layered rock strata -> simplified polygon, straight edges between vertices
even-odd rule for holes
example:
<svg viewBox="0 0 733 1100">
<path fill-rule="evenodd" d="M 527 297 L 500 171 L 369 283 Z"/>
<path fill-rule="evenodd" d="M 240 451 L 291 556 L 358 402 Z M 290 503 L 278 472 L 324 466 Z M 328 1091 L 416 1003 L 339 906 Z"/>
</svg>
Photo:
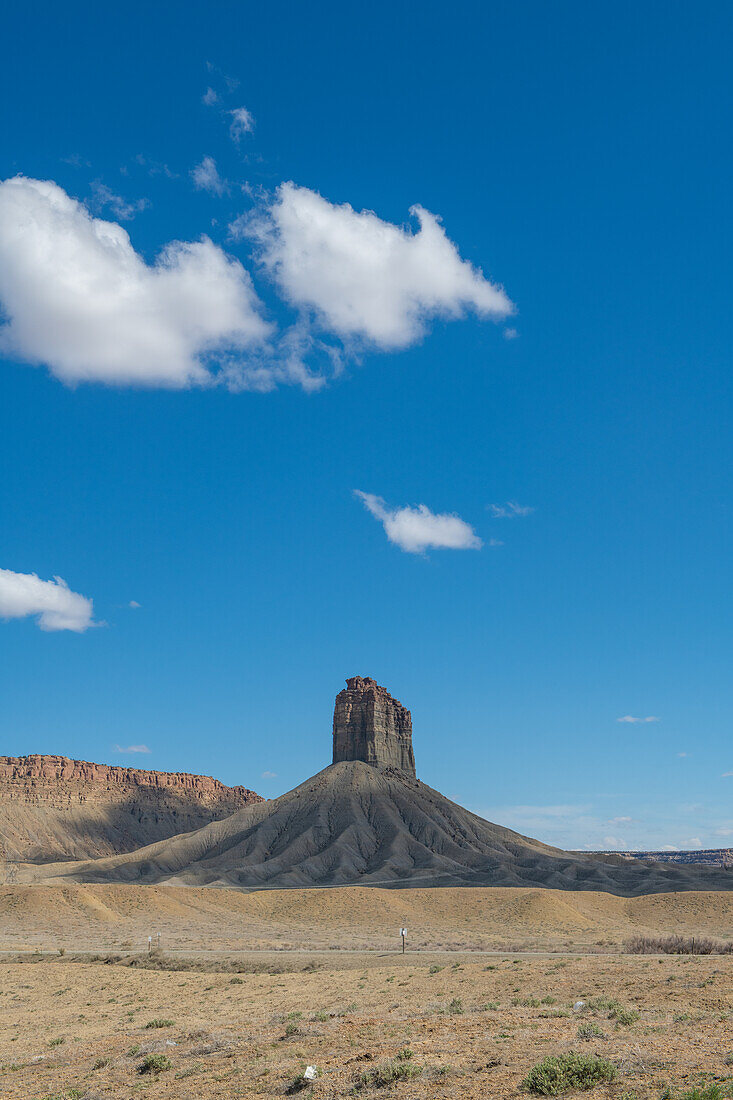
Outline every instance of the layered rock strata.
<svg viewBox="0 0 733 1100">
<path fill-rule="evenodd" d="M 227 816 L 253 802 L 263 801 L 259 795 L 245 787 L 228 787 L 212 777 L 181 773 L 170 773 L 98 764 L 50 755 L 31 755 L 23 757 L 0 756 L 0 859 L 27 861 L 93 858 L 132 851 L 141 846 L 198 828 Z"/>
<path fill-rule="evenodd" d="M 336 696 L 333 724 L 333 763 L 358 760 L 376 767 L 394 767 L 412 776 L 416 775 L 412 739 L 412 724 L 410 711 L 372 678 L 356 676 L 346 680 L 347 687 Z"/>
</svg>

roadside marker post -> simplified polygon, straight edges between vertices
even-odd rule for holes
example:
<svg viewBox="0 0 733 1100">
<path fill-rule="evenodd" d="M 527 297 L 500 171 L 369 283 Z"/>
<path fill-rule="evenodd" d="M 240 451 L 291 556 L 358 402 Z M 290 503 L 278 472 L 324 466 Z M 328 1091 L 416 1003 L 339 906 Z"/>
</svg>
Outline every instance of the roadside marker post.
<svg viewBox="0 0 733 1100">
<path fill-rule="evenodd" d="M 149 955 L 152 951 L 152 936 L 148 936 L 148 949 Z"/>
<path fill-rule="evenodd" d="M 402 953 L 405 953 L 406 942 L 407 928 L 403 927 L 399 930 L 402 938 Z"/>
</svg>

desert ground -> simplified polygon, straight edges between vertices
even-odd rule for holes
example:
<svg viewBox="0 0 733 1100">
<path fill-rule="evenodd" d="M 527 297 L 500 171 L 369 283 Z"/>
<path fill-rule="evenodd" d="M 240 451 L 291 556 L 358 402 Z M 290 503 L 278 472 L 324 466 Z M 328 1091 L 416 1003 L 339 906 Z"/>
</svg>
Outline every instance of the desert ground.
<svg viewBox="0 0 733 1100">
<path fill-rule="evenodd" d="M 68 1100 L 135 1097 L 142 1094 L 186 1100 L 295 1094 L 317 1097 L 388 1095 L 416 1098 L 529 1096 L 524 1078 L 544 1057 L 574 1052 L 610 1064 L 612 1080 L 596 1084 L 585 1096 L 653 1100 L 718 1083 L 724 1096 L 733 1095 L 733 956 L 629 956 L 622 947 L 628 935 L 678 932 L 729 937 L 733 929 L 733 897 L 693 893 L 626 899 L 600 894 L 513 889 L 237 891 L 135 886 L 4 886 L 0 891 L 0 1094 L 4 1100 Z M 408 953 L 399 954 L 399 926 L 408 925 Z M 161 933 L 161 948 L 148 955 L 146 938 Z M 319 1073 L 313 1083 L 299 1079 L 308 1064 Z"/>
</svg>

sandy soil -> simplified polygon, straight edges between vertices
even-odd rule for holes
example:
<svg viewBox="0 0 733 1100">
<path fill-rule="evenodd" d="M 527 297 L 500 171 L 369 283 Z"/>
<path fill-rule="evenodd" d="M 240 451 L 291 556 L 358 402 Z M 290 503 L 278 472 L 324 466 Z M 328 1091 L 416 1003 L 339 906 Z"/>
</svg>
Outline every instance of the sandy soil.
<svg viewBox="0 0 733 1100">
<path fill-rule="evenodd" d="M 159 932 L 166 952 L 208 949 L 232 951 L 254 949 L 394 950 L 400 926 L 407 926 L 412 949 L 488 949 L 613 950 L 621 948 L 626 938 L 637 933 L 668 933 L 703 934 L 733 939 L 733 893 L 685 892 L 628 899 L 593 891 L 574 892 L 525 888 L 457 888 L 400 890 L 357 887 L 323 890 L 276 890 L 245 893 L 231 890 L 184 887 L 77 884 L 60 886 L 0 886 L 0 949 L 141 950 Z"/>
<path fill-rule="evenodd" d="M 362 1075 L 407 1049 L 418 1075 L 389 1088 L 362 1088 L 355 1095 L 390 1095 L 426 1100 L 439 1097 L 498 1098 L 526 1095 L 520 1085 L 529 1068 L 546 1055 L 574 1051 L 603 1055 L 618 1068 L 618 1080 L 587 1092 L 588 1097 L 657 1099 L 667 1083 L 676 1095 L 695 1084 L 721 1080 L 726 1090 L 733 1084 L 726 1058 L 733 1049 L 733 958 L 705 957 L 586 956 L 545 958 L 509 955 L 478 958 L 453 953 L 419 956 L 320 955 L 314 958 L 282 954 L 250 957 L 251 965 L 266 968 L 257 974 L 150 970 L 61 958 L 0 964 L 0 1095 L 6 1099 L 136 1097 L 142 1092 L 183 1100 L 282 1095 L 309 1063 L 323 1074 L 303 1096 L 321 1098 L 349 1096 Z M 610 997 L 641 1014 L 632 1024 L 620 1025 L 602 1008 L 571 1011 L 574 1001 Z M 150 1054 L 163 1054 L 170 1064 L 160 1074 L 140 1073 L 145 1057 Z M 589 1041 L 578 1038 L 579 1025 L 593 1021 L 604 1034 Z"/>
<path fill-rule="evenodd" d="M 667 1084 L 675 1098 L 699 1083 L 722 1082 L 725 1096 L 733 1096 L 733 956 L 651 957 L 618 953 L 627 934 L 646 931 L 733 936 L 733 896 L 681 893 L 628 900 L 604 894 L 515 889 L 376 890 L 362 889 L 275 891 L 247 894 L 224 890 L 127 886 L 13 886 L 0 889 L 0 1096 L 4 1100 L 92 1100 L 132 1098 L 146 1092 L 173 1100 L 283 1096 L 308 1063 L 322 1075 L 298 1095 L 315 1099 L 350 1096 L 361 1076 L 388 1062 L 416 1067 L 414 1076 L 387 1087 L 359 1086 L 353 1096 L 394 1096 L 421 1100 L 526 1096 L 521 1083 L 532 1066 L 547 1055 L 574 1051 L 606 1057 L 617 1067 L 617 1079 L 585 1094 L 615 1100 L 658 1100 Z M 633 1014 L 623 1023 L 596 999 L 614 1000 Z M 147 935 L 162 931 L 162 955 L 147 956 Z M 407 955 L 393 953 L 402 923 L 410 929 Z M 140 1072 L 150 1054 L 167 1059 L 160 1073 Z M 594 1023 L 603 1033 L 583 1040 L 577 1029 Z M 578 1013 L 571 1007 L 580 999 L 589 1003 Z"/>
</svg>

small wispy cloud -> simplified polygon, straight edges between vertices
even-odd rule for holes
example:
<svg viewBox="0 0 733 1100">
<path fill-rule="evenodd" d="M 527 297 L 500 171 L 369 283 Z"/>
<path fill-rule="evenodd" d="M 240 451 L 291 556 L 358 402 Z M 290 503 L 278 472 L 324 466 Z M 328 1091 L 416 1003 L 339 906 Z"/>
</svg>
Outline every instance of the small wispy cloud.
<svg viewBox="0 0 733 1100">
<path fill-rule="evenodd" d="M 255 127 L 255 121 L 253 116 L 249 110 L 245 107 L 241 107 L 228 111 L 232 120 L 229 129 L 230 136 L 234 142 L 238 144 L 246 135 L 252 133 Z"/>
<path fill-rule="evenodd" d="M 142 154 L 137 154 L 134 159 L 135 164 L 145 169 L 148 175 L 152 177 L 162 175 L 169 179 L 177 179 L 178 175 L 170 169 L 168 165 L 162 162 L 150 159 Z M 127 168 L 120 169 L 124 174 L 128 174 Z"/>
<path fill-rule="evenodd" d="M 141 607 L 141 605 L 138 601 L 134 600 L 130 600 L 128 606 L 133 609 L 137 609 Z"/>
<path fill-rule="evenodd" d="M 204 190 L 213 195 L 221 196 L 227 192 L 229 186 L 227 181 L 220 176 L 215 160 L 210 156 L 205 156 L 201 162 L 192 169 L 190 175 L 197 190 Z"/>
<path fill-rule="evenodd" d="M 629 816 L 618 816 L 610 819 L 609 824 L 616 826 L 622 824 L 628 824 L 632 822 L 632 818 Z"/>
<path fill-rule="evenodd" d="M 91 183 L 92 195 L 92 205 L 98 212 L 109 208 L 114 217 L 124 221 L 133 219 L 136 214 L 142 212 L 151 205 L 149 199 L 143 198 L 130 202 L 114 192 L 106 185 L 97 179 Z"/>
<path fill-rule="evenodd" d="M 688 753 L 686 752 L 679 752 L 676 754 L 678 758 L 684 758 L 688 757 Z"/>
<path fill-rule="evenodd" d="M 265 770 L 260 777 L 263 779 L 273 779 L 278 777 L 276 772 Z"/>
<path fill-rule="evenodd" d="M 733 771 L 727 771 L 729 772 L 722 773 L 721 777 L 724 778 L 732 777 L 733 775 Z"/>
<path fill-rule="evenodd" d="M 208 61 L 206 61 L 206 68 L 208 72 L 221 80 L 225 85 L 228 92 L 233 92 L 238 87 L 240 82 L 238 78 L 230 76 L 216 65 Z"/>
<path fill-rule="evenodd" d="M 629 715 L 625 715 L 616 719 L 617 722 L 630 724 L 645 723 L 651 723 L 660 721 L 660 717 L 651 715 L 644 717 L 640 717 Z"/>
<path fill-rule="evenodd" d="M 517 339 L 519 336 L 518 330 L 513 327 L 508 327 L 503 330 L 503 336 L 505 340 L 510 341 Z"/>
<path fill-rule="evenodd" d="M 150 754 L 151 750 L 147 745 L 143 744 L 137 745 L 122 746 L 115 744 L 112 749 L 119 754 Z"/>
<path fill-rule="evenodd" d="M 214 106 L 219 100 L 219 94 L 211 87 L 207 87 L 206 91 L 202 97 L 202 103 L 207 106 Z"/>
<path fill-rule="evenodd" d="M 390 507 L 380 496 L 355 490 L 355 495 L 372 515 L 381 522 L 389 540 L 405 552 L 422 554 L 426 549 L 480 549 L 483 543 L 471 526 L 455 514 L 435 514 L 423 504 L 415 506 Z"/>
<path fill-rule="evenodd" d="M 508 501 L 504 504 L 491 504 L 490 508 L 493 518 L 512 518 L 528 516 L 535 511 L 534 507 L 522 505 L 515 501 Z"/>
</svg>

